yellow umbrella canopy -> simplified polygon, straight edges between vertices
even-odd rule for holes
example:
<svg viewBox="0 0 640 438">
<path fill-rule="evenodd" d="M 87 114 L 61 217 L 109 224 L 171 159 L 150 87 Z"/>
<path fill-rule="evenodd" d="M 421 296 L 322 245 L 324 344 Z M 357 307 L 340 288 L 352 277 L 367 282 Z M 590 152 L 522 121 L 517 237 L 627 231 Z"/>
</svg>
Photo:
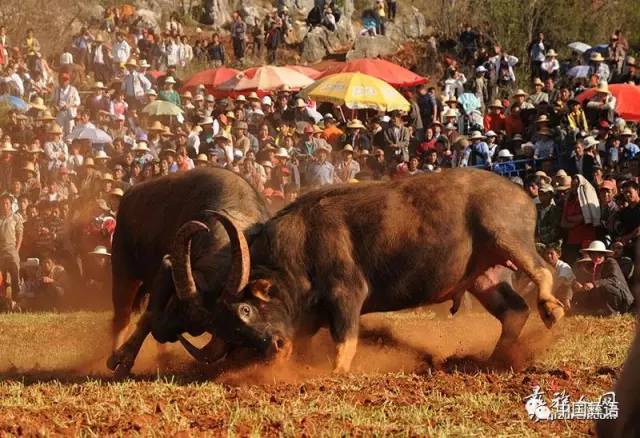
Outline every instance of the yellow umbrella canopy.
<svg viewBox="0 0 640 438">
<path fill-rule="evenodd" d="M 302 95 L 316 101 L 344 105 L 351 109 L 373 109 L 381 111 L 390 111 L 399 110 L 406 111 L 410 110 L 410 104 L 399 92 L 386 82 L 368 75 L 356 72 L 332 74 L 319 80 L 302 90 Z"/>
</svg>

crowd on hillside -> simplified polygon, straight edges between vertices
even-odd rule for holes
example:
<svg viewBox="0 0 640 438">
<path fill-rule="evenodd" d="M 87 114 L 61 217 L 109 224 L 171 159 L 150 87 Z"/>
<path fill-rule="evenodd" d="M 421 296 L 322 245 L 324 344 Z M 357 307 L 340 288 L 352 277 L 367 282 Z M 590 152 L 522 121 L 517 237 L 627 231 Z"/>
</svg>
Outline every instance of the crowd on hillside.
<svg viewBox="0 0 640 438">
<path fill-rule="evenodd" d="M 190 45 L 178 20 L 172 17 L 161 32 L 119 18 L 109 10 L 99 34 L 85 28 L 60 52 L 55 75 L 42 55 L 36 32 L 9 36 L 0 25 L 0 107 L 10 105 L 0 126 L 0 267 L 4 275 L 5 295 L 9 298 L 8 277 L 14 298 L 43 299 L 49 305 L 58 301 L 69 284 L 107 285 L 109 248 L 120 198 L 133 185 L 160 176 L 200 167 L 221 166 L 236 172 L 261 191 L 274 211 L 295 199 L 303 191 L 330 184 L 399 178 L 456 167 L 473 166 L 496 172 L 522 185 L 538 207 L 537 239 L 542 253 L 574 289 L 576 309 L 604 313 L 629 312 L 634 300 L 627 283 L 633 276 L 633 251 L 640 235 L 640 196 L 637 183 L 639 153 L 636 126 L 616 113 L 616 99 L 609 90 L 610 82 L 638 83 L 640 78 L 621 32 L 614 33 L 608 52 L 587 52 L 588 70 L 584 79 L 568 76 L 569 67 L 582 64 L 578 54 L 569 66 L 557 61 L 558 54 L 545 43 L 542 33 L 529 47 L 532 76 L 529 89 L 516 89 L 515 67 L 519 60 L 495 46 L 490 54 L 481 35 L 466 27 L 438 88 L 423 85 L 402 91 L 411 104 L 409 112 L 378 113 L 310 102 L 286 86 L 262 97 L 253 92 L 233 98 L 216 98 L 204 85 L 183 91 L 181 69 L 191 60 L 204 55 L 214 67 L 230 62 L 217 34 L 197 37 L 210 43 Z M 231 29 L 234 60 L 243 58 L 248 31 L 240 14 L 235 12 Z M 140 109 L 156 100 L 173 102 L 185 111 L 179 117 L 149 117 Z M 107 133 L 113 141 L 86 140 L 82 134 L 97 128 Z M 597 89 L 589 100 L 576 99 L 590 85 Z M 30 103 L 28 110 L 12 107 L 19 97 Z M 277 26 L 283 25 L 280 8 L 272 17 Z"/>
</svg>

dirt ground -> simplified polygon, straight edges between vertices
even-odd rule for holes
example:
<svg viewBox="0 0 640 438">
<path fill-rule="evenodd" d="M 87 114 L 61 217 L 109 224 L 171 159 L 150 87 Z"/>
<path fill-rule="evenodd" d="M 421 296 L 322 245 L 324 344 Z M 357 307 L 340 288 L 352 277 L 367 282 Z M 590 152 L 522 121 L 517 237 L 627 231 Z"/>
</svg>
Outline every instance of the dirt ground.
<svg viewBox="0 0 640 438">
<path fill-rule="evenodd" d="M 512 369 L 497 369 L 484 364 L 499 334 L 499 324 L 486 313 L 471 313 L 438 320 L 431 311 L 416 311 L 363 317 L 361 338 L 352 373 L 342 376 L 331 375 L 332 345 L 325 331 L 316 337 L 307 356 L 284 363 L 249 365 L 239 369 L 208 369 L 196 364 L 175 344 L 160 352 L 153 341 L 146 343 L 129 380 L 115 381 L 104 365 L 108 352 L 109 313 L 29 314 L 1 315 L 0 331 L 0 434 L 85 435 L 239 435 L 289 435 L 326 436 L 361 435 L 446 436 L 578 436 L 591 433 L 591 421 L 534 422 L 527 417 L 523 400 L 539 384 L 547 394 L 564 390 L 576 401 L 581 395 L 594 400 L 612 387 L 634 333 L 635 321 L 631 316 L 605 319 L 576 317 L 566 319 L 550 332 L 541 324 L 537 315 L 532 315 L 522 336 L 522 348 Z"/>
</svg>

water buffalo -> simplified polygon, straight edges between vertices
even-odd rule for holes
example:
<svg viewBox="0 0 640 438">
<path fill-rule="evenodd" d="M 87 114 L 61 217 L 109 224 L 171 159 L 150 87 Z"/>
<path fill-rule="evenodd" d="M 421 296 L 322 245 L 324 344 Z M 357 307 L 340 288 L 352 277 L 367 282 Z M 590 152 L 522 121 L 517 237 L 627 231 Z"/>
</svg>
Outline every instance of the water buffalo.
<svg viewBox="0 0 640 438">
<path fill-rule="evenodd" d="M 263 226 L 252 242 L 247 242 L 240 231 L 231 234 L 234 257 L 232 273 L 225 284 L 221 302 L 213 315 L 219 335 L 229 344 L 252 347 L 268 358 L 292 352 L 294 341 L 307 339 L 323 325 L 327 325 L 337 346 L 335 372 L 348 372 L 356 350 L 360 314 L 381 311 L 392 311 L 453 299 L 456 304 L 465 290 L 469 290 L 502 324 L 502 332 L 494 353 L 499 357 L 515 344 L 530 312 L 526 302 L 507 283 L 496 281 L 495 271 L 509 265 L 526 273 L 538 287 L 538 308 L 543 321 L 550 326 L 564 315 L 562 304 L 552 293 L 553 277 L 549 267 L 536 252 L 534 237 L 536 214 L 534 205 L 522 189 L 505 178 L 485 171 L 469 169 L 455 169 L 436 174 L 417 176 L 390 182 L 335 186 L 310 192 L 279 212 Z M 229 229 L 235 229 L 235 220 L 219 212 L 216 217 Z"/>
<path fill-rule="evenodd" d="M 251 185 L 231 171 L 217 168 L 193 170 L 151 180 L 132 187 L 123 197 L 119 208 L 112 246 L 113 353 L 107 365 L 122 374 L 128 373 L 145 338 L 151 332 L 158 342 L 182 341 L 190 352 L 197 355 L 198 351 L 180 336 L 184 331 L 197 335 L 209 330 L 208 321 L 198 317 L 198 310 L 214 306 L 227 274 L 231 258 L 228 246 L 228 233 L 206 213 L 211 210 L 223 210 L 233 219 L 244 238 L 250 239 L 253 227 L 266 221 L 269 217 L 266 205 L 262 197 Z M 142 315 L 132 336 L 124 343 L 124 334 L 132 313 L 146 293 L 150 293 L 148 308 Z M 189 257 L 185 260 L 185 245 L 183 241 L 185 235 L 189 236 Z M 217 347 L 212 341 L 205 352 L 214 355 Z M 176 271 L 185 266 L 190 267 L 187 276 Z M 183 281 L 174 286 L 173 276 Z M 176 269 L 172 269 L 172 259 L 178 262 Z M 212 230 L 207 233 L 196 233 L 202 230 Z M 178 251 L 174 251 L 174 240 L 177 244 Z M 173 258 L 164 257 L 169 252 Z"/>
</svg>

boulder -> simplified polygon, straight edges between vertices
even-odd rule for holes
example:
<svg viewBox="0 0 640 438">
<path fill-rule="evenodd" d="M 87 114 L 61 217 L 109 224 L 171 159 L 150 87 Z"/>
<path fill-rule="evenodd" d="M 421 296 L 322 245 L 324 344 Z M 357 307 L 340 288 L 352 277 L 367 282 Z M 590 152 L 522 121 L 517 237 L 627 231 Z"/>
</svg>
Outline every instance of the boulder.
<svg viewBox="0 0 640 438">
<path fill-rule="evenodd" d="M 346 58 L 349 60 L 363 58 L 372 58 L 389 56 L 395 53 L 399 50 L 400 46 L 388 36 L 376 35 L 378 36 L 357 36 L 353 49 L 348 52 Z"/>
<path fill-rule="evenodd" d="M 329 31 L 323 27 L 316 27 L 305 35 L 302 44 L 302 59 L 307 62 L 312 63 L 318 62 L 330 53 L 330 47 L 328 37 Z"/>
<path fill-rule="evenodd" d="M 427 26 L 425 16 L 416 8 L 412 6 L 408 10 L 402 11 L 402 13 L 396 16 L 395 22 L 387 22 L 385 25 L 385 35 L 395 42 L 401 44 L 408 39 L 418 39 L 429 35 L 432 30 Z"/>
</svg>

